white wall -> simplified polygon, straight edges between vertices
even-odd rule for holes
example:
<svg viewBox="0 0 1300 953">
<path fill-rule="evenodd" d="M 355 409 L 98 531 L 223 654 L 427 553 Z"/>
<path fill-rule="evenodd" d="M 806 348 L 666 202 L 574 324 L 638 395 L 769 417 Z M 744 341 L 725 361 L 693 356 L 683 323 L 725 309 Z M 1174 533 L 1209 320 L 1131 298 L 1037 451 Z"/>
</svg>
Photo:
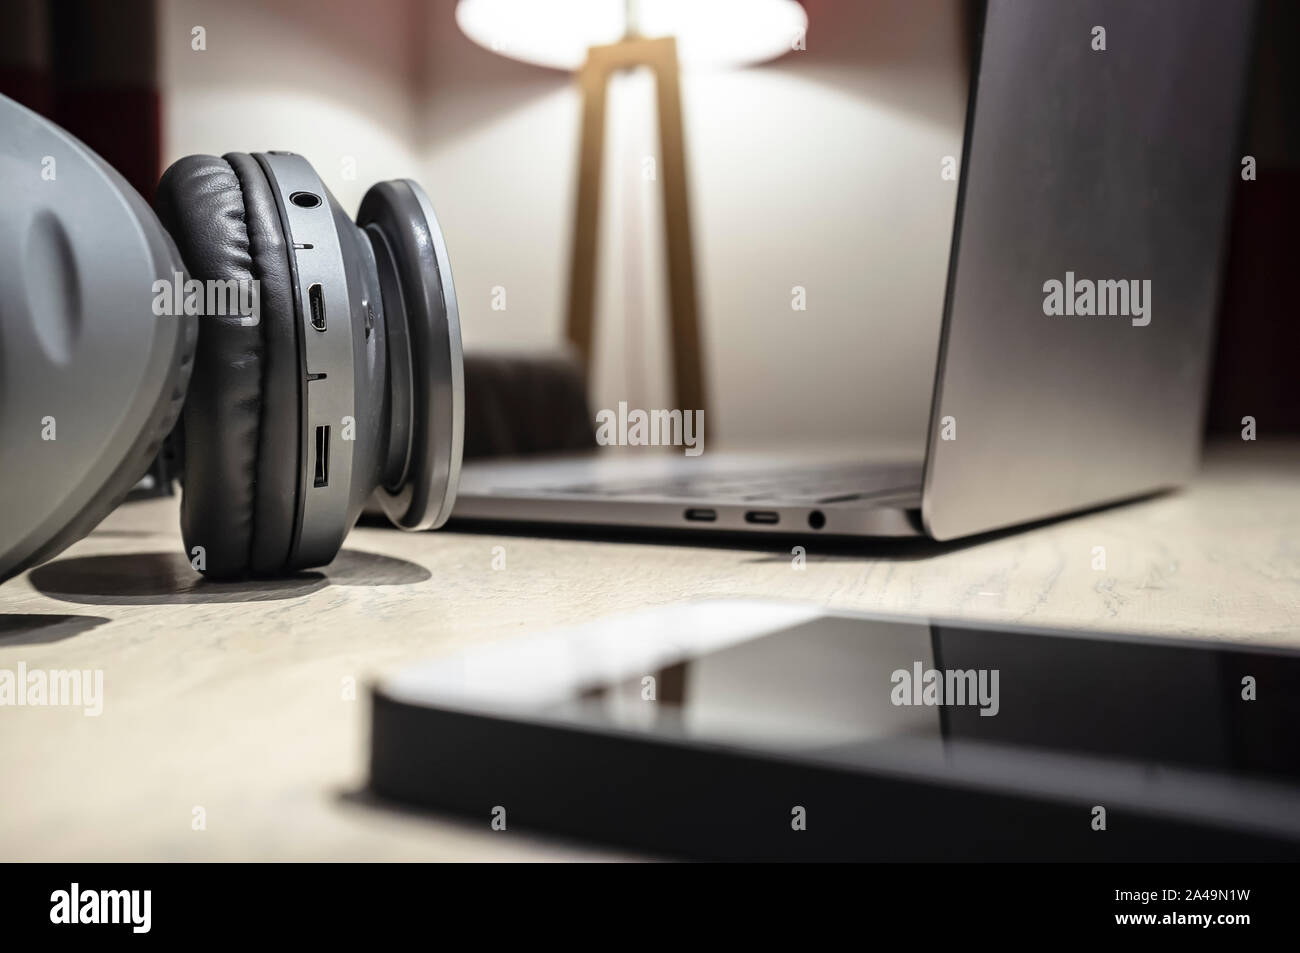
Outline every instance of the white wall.
<svg viewBox="0 0 1300 953">
<path fill-rule="evenodd" d="M 158 0 L 160 60 L 159 81 L 163 92 L 163 167 L 185 154 L 291 150 L 307 156 L 343 206 L 354 212 L 369 185 L 379 179 L 417 175 L 419 168 L 416 133 L 420 51 L 411 33 L 414 0 L 272 0 Z M 206 51 L 191 49 L 191 30 L 197 25 L 206 29 Z M 347 159 L 355 161 L 355 179 L 343 177 Z"/>
<path fill-rule="evenodd" d="M 921 446 L 928 416 L 956 188 L 939 177 L 941 157 L 960 152 L 966 81 L 957 3 L 946 0 L 875 0 L 869 3 L 811 4 L 808 49 L 757 69 L 684 75 L 682 90 L 700 305 L 713 406 L 708 435 L 736 441 L 780 435 Z M 468 42 L 453 23 L 454 0 L 224 2 L 161 0 L 166 158 L 193 152 L 288 148 L 308 155 L 346 208 L 354 209 L 371 181 L 404 174 L 420 179 L 433 199 L 450 247 L 467 349 L 553 348 L 562 343 L 580 104 L 571 76 L 512 62 Z M 611 91 L 597 300 L 598 348 L 593 405 L 669 406 L 660 184 L 642 180 L 642 158 L 655 150 L 653 96 L 647 77 L 631 74 Z M 208 26 L 208 52 L 190 51 L 190 27 Z M 807 288 L 808 311 L 792 312 L 790 288 Z M 506 311 L 491 310 L 493 288 L 506 288 Z M 339 176 L 346 155 L 357 158 L 357 179 Z"/>
</svg>

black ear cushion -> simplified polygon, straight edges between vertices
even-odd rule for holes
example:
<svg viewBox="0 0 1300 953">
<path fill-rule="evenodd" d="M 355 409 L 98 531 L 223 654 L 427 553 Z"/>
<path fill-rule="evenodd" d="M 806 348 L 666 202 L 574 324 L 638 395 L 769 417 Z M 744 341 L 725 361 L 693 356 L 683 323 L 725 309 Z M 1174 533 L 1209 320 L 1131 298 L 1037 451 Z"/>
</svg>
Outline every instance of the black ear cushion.
<svg viewBox="0 0 1300 953">
<path fill-rule="evenodd" d="M 272 190 L 257 160 L 248 155 L 232 153 L 222 158 L 200 155 L 180 159 L 163 174 L 155 202 L 159 217 L 177 245 L 192 279 L 259 282 L 260 321 L 248 327 L 238 315 L 206 315 L 199 318 L 198 346 L 183 421 L 185 467 L 181 528 L 190 559 L 207 574 L 218 578 L 282 572 L 290 553 L 297 507 L 300 381 L 289 252 Z"/>
</svg>

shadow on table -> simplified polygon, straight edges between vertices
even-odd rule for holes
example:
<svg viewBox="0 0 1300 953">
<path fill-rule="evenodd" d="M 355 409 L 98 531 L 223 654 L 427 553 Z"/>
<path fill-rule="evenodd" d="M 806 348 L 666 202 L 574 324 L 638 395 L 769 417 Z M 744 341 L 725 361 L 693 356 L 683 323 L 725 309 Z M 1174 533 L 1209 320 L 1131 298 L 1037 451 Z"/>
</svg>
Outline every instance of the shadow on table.
<svg viewBox="0 0 1300 953">
<path fill-rule="evenodd" d="M 782 534 L 736 531 L 696 531 L 679 528 L 619 527 L 596 524 L 531 523 L 480 519 L 453 518 L 442 531 L 501 536 L 554 538 L 596 542 L 641 544 L 753 552 L 747 563 L 788 563 L 794 546 L 802 546 L 807 562 L 834 561 L 888 560 L 901 562 L 923 560 L 954 553 L 1111 510 L 1119 512 L 1126 507 L 1175 495 L 1178 491 L 1174 488 L 1146 492 L 1128 499 L 1107 502 L 1076 511 L 941 542 L 924 535 L 906 537 L 822 536 L 815 531 Z M 371 517 L 363 517 L 363 522 L 378 525 Z"/>
<path fill-rule="evenodd" d="M 441 531 L 481 535 L 560 539 L 589 542 L 638 544 L 754 553 L 749 563 L 789 561 L 793 545 L 804 545 L 809 561 L 824 559 L 835 560 L 889 559 L 903 561 L 926 559 L 970 545 L 965 541 L 939 542 L 926 537 L 842 537 L 820 536 L 811 531 L 805 536 L 715 530 L 704 532 L 634 527 L 610 527 L 584 524 L 532 523 L 455 518 Z"/>
<path fill-rule="evenodd" d="M 476 816 L 449 810 L 443 810 L 382 798 L 367 787 L 338 789 L 333 793 L 337 803 L 355 809 L 393 815 L 429 824 L 455 828 L 463 834 L 491 834 L 490 815 Z M 592 859 L 656 861 L 670 859 L 665 855 L 598 841 L 590 841 L 552 831 L 530 828 L 523 832 L 533 850 L 549 848 L 555 850 L 587 855 Z"/>
<path fill-rule="evenodd" d="M 329 566 L 278 578 L 256 578 L 220 582 L 208 580 L 195 571 L 183 554 L 167 552 L 112 554 L 59 559 L 34 569 L 28 574 L 32 585 L 44 595 L 65 601 L 95 605 L 193 604 L 269 601 L 300 597 L 330 586 L 368 586 L 413 585 L 431 578 L 431 572 L 417 564 L 390 556 L 345 549 Z"/>
<path fill-rule="evenodd" d="M 0 614 L 0 647 L 52 643 L 75 637 L 111 620 L 104 617 L 62 614 L 15 614 Z"/>
</svg>

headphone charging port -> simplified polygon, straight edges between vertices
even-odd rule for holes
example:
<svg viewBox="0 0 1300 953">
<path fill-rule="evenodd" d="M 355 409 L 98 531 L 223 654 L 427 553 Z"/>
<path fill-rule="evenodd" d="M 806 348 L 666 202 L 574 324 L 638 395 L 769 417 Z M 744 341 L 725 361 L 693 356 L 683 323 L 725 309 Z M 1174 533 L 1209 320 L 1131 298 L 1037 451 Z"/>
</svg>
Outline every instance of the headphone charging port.
<svg viewBox="0 0 1300 953">
<path fill-rule="evenodd" d="M 321 284 L 317 283 L 310 286 L 308 293 L 311 325 L 318 331 L 324 332 L 326 328 L 326 315 Z"/>
</svg>

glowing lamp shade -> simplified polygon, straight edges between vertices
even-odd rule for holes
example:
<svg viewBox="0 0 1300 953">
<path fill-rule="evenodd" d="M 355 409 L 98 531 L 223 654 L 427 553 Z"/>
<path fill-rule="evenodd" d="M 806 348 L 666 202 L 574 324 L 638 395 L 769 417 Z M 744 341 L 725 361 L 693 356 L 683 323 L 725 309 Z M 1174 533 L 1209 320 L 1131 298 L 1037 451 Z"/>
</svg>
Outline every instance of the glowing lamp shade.
<svg viewBox="0 0 1300 953">
<path fill-rule="evenodd" d="M 584 64 L 589 46 L 615 43 L 631 33 L 646 37 L 674 36 L 682 66 L 722 67 L 750 65 L 773 59 L 794 48 L 808 26 L 806 11 L 794 0 L 605 0 L 460 0 L 455 17 L 462 32 L 480 46 L 517 60 L 555 69 L 576 70 Z"/>
</svg>

